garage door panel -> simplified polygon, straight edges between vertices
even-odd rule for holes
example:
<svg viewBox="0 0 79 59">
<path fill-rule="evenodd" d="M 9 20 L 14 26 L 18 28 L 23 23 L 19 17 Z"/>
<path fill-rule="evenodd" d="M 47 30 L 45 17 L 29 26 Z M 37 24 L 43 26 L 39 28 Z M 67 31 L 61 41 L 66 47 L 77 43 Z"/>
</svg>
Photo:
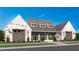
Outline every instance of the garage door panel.
<svg viewBox="0 0 79 59">
<path fill-rule="evenodd" d="M 71 40 L 72 38 L 72 32 L 66 32 L 66 40 Z"/>
<path fill-rule="evenodd" d="M 15 30 L 17 31 L 13 31 L 13 40 L 14 42 L 25 41 L 25 30 Z"/>
</svg>

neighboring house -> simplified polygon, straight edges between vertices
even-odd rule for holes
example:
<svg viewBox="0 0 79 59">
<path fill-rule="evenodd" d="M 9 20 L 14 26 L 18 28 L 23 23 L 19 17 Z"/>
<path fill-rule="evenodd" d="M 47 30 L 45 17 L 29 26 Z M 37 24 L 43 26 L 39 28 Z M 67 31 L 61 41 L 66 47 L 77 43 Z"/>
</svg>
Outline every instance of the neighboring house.
<svg viewBox="0 0 79 59">
<path fill-rule="evenodd" d="M 48 42 L 52 42 L 56 40 L 60 41 L 58 40 L 64 40 L 65 39 L 70 40 L 75 38 L 75 32 L 76 32 L 73 27 L 71 23 L 69 22 L 71 21 L 66 22 L 66 23 L 55 26 L 50 22 L 46 20 L 42 20 L 29 18 L 27 22 L 25 21 L 24 20 L 19 14 L 16 18 L 13 19 L 15 20 L 13 20 L 7 25 L 6 26 L 4 30 L 5 30 L 5 42 L 9 42 L 7 41 L 12 42 L 31 42 L 35 41 L 36 43 L 36 41 L 41 42 L 39 41 Z"/>
</svg>

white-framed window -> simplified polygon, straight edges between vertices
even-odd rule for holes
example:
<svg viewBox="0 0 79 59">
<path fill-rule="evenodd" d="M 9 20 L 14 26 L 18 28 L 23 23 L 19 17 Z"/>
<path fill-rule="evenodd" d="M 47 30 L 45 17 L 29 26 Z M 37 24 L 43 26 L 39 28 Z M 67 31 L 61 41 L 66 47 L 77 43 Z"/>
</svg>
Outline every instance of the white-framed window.
<svg viewBox="0 0 79 59">
<path fill-rule="evenodd" d="M 37 24 L 36 23 L 32 23 L 31 26 L 33 27 L 37 27 Z"/>
<path fill-rule="evenodd" d="M 40 27 L 47 27 L 47 25 L 45 24 L 40 24 Z"/>
<path fill-rule="evenodd" d="M 51 24 L 47 24 L 47 27 L 52 28 L 53 26 Z"/>
<path fill-rule="evenodd" d="M 52 25 L 49 25 L 49 27 L 52 27 Z"/>
</svg>

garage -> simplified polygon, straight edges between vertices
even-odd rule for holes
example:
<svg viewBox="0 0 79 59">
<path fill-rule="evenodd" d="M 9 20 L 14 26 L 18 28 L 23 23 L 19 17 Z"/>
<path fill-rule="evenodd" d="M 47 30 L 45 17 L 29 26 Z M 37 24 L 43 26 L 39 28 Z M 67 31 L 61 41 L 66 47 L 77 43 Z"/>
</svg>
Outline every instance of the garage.
<svg viewBox="0 0 79 59">
<path fill-rule="evenodd" d="M 12 31 L 13 35 L 13 42 L 24 42 L 25 40 L 25 30 L 19 29 L 13 29 L 13 33 Z"/>
<path fill-rule="evenodd" d="M 66 40 L 71 40 L 72 38 L 72 32 L 67 31 L 66 34 Z"/>
</svg>

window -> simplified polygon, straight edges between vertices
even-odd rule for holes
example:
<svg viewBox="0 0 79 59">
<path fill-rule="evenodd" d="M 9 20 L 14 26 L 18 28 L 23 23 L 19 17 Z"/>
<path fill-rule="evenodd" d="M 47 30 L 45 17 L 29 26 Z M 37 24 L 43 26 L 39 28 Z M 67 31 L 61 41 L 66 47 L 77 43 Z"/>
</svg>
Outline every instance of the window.
<svg viewBox="0 0 79 59">
<path fill-rule="evenodd" d="M 37 27 L 37 24 L 34 23 L 30 25 L 33 27 Z"/>
<path fill-rule="evenodd" d="M 16 32 L 16 30 L 12 30 L 15 32 Z"/>
<path fill-rule="evenodd" d="M 44 24 L 40 24 L 40 27 L 46 27 L 48 25 Z"/>
<path fill-rule="evenodd" d="M 48 27 L 52 28 L 51 27 L 53 26 L 49 24 Z"/>
<path fill-rule="evenodd" d="M 52 27 L 52 25 L 49 25 L 49 27 Z"/>
<path fill-rule="evenodd" d="M 24 30 L 16 29 L 12 31 L 16 32 L 24 32 Z"/>
<path fill-rule="evenodd" d="M 18 32 L 21 32 L 21 30 L 18 30 Z"/>
<path fill-rule="evenodd" d="M 25 30 L 18 30 L 18 32 L 23 32 Z"/>
</svg>

